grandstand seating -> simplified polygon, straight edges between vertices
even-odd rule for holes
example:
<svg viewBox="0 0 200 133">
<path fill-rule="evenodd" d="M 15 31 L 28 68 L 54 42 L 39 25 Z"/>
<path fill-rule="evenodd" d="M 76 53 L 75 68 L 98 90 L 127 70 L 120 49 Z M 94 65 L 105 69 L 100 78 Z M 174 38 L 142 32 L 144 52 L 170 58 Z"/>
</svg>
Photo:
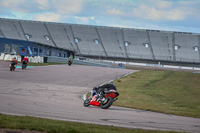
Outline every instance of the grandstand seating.
<svg viewBox="0 0 200 133">
<path fill-rule="evenodd" d="M 72 26 L 72 29 L 74 34 L 74 38 L 80 39 L 77 43 L 78 46 L 82 55 L 86 55 L 99 56 L 105 56 L 105 53 L 100 41 L 97 42 L 99 43 L 95 43 L 95 39 L 97 40 L 101 40 L 99 39 L 94 27 L 80 26 Z"/>
<path fill-rule="evenodd" d="M 66 49 L 66 48 L 70 50 L 74 50 L 75 49 L 73 45 L 70 44 L 72 44 L 71 40 L 70 40 L 65 28 L 62 24 L 46 24 L 47 27 L 51 35 L 52 39 L 56 44 L 56 46 L 62 48 Z"/>
<path fill-rule="evenodd" d="M 176 57 L 176 61 L 187 62 L 199 62 L 199 51 L 194 51 L 194 47 L 196 46 L 200 46 L 198 44 L 198 37 L 197 35 L 187 34 L 181 34 L 176 33 L 175 36 L 175 44 L 181 47 L 177 50 L 175 50 Z"/>
<path fill-rule="evenodd" d="M 114 28 L 97 28 L 100 35 L 101 40 L 104 47 L 109 58 L 110 57 L 126 58 L 125 49 L 124 51 L 123 42 L 119 39 L 123 38 L 120 36 L 120 32 L 115 30 Z"/>
<path fill-rule="evenodd" d="M 5 38 L 18 39 L 22 40 L 26 40 L 26 39 L 20 26 L 18 22 L 17 21 L 5 20 L 1 20 L 0 23 L 0 27 L 1 31 L 5 37 Z"/>
<path fill-rule="evenodd" d="M 0 37 L 7 38 L 30 41 L 36 42 L 50 46 L 75 51 L 77 55 L 84 56 L 109 57 L 125 59 L 138 59 L 158 61 L 168 61 L 175 62 L 173 61 L 183 62 L 200 63 L 200 51 L 199 53 L 200 45 L 200 34 L 189 33 L 175 32 L 160 31 L 150 30 L 145 30 L 126 28 L 103 27 L 97 26 L 79 25 L 73 24 L 55 23 L 32 21 L 18 20 L 8 19 L 4 19 L 0 18 Z M 195 47 L 198 49 L 195 52 Z M 175 49 L 176 46 L 179 49 Z"/>
<path fill-rule="evenodd" d="M 124 35 L 125 41 L 129 42 L 130 43 L 127 47 L 127 52 L 129 56 L 129 58 L 146 59 L 152 59 L 153 61 L 153 56 L 149 47 L 145 47 L 144 43 L 149 43 L 147 36 L 147 35 L 146 31 L 130 30 L 124 30 Z"/>
<path fill-rule="evenodd" d="M 173 61 L 173 49 L 174 51 L 172 44 L 172 34 L 167 33 L 153 32 L 149 32 L 150 36 L 151 44 L 154 54 L 156 60 L 162 60 Z"/>
<path fill-rule="evenodd" d="M 20 22 L 21 24 L 25 34 L 27 34 L 31 36 L 28 40 L 31 41 L 38 42 L 44 44 L 46 44 L 50 46 L 56 46 L 56 44 L 53 44 L 52 39 L 49 34 L 47 30 L 48 29 L 44 27 L 46 26 L 42 23 L 38 22 L 20 21 L 22 22 Z M 46 39 L 45 36 L 48 36 L 49 38 L 50 39 Z"/>
</svg>

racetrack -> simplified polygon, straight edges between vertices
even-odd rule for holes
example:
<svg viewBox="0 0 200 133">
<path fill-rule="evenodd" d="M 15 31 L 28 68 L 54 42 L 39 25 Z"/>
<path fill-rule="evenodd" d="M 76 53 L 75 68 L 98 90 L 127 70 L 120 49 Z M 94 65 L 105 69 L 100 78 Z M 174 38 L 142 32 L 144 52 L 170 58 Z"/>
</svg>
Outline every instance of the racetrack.
<svg viewBox="0 0 200 133">
<path fill-rule="evenodd" d="M 114 79 L 125 74 L 136 71 L 131 70 L 112 68 L 97 67 L 77 65 L 68 66 L 66 65 L 45 66 L 28 68 L 25 70 L 18 69 L 14 72 L 9 72 L 9 62 L 0 61 L 0 113 L 8 114 L 33 116 L 68 121 L 74 121 L 106 125 L 110 125 L 129 128 L 154 129 L 193 132 L 200 132 L 200 119 L 158 113 L 131 109 L 113 106 L 108 109 L 104 110 L 97 107 L 84 107 L 82 98 L 83 94 L 92 89 L 93 87 Z"/>
</svg>

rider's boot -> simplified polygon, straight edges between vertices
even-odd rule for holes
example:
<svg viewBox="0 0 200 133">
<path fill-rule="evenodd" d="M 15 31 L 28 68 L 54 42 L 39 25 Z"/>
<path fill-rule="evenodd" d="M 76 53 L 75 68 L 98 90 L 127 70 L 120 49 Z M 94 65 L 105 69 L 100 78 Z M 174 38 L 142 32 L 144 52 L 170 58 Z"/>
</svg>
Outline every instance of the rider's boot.
<svg viewBox="0 0 200 133">
<path fill-rule="evenodd" d="M 100 97 L 101 101 L 105 101 L 106 99 L 103 94 L 100 94 Z"/>
</svg>

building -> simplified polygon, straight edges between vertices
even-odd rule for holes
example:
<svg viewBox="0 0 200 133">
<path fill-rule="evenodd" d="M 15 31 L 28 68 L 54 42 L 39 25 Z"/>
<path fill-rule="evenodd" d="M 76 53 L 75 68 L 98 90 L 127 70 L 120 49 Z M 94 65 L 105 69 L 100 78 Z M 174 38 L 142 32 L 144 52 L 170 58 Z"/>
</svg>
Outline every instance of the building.
<svg viewBox="0 0 200 133">
<path fill-rule="evenodd" d="M 79 56 L 83 56 L 93 58 L 100 58 L 118 60 L 125 60 L 141 62 L 156 62 L 189 64 L 200 64 L 200 34 L 184 32 L 166 31 L 144 29 L 124 28 L 109 27 L 84 25 L 61 23 L 43 22 L 22 20 L 6 19 L 0 18 L 0 39 L 7 39 L 18 40 L 32 43 L 32 49 L 33 53 L 35 52 L 40 53 L 39 56 L 43 56 L 49 58 L 49 56 L 56 57 L 69 57 L 72 53 L 74 56 L 74 53 Z M 5 53 L 8 45 L 4 45 L 0 52 Z M 11 50 L 13 48 L 10 48 L 10 52 L 15 52 Z"/>
</svg>

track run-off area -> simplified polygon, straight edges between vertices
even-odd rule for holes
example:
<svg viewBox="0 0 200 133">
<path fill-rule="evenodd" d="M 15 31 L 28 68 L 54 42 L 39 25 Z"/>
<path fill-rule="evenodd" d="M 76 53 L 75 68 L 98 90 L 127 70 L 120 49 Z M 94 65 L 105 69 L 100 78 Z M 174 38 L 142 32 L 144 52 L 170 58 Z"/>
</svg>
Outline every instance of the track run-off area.
<svg viewBox="0 0 200 133">
<path fill-rule="evenodd" d="M 112 106 L 108 109 L 103 109 L 91 106 L 87 107 L 83 107 L 83 95 L 94 87 L 102 84 L 108 81 L 113 80 L 119 77 L 136 71 L 132 70 L 115 68 L 96 67 L 92 66 L 76 65 L 69 66 L 67 65 L 56 65 L 32 67 L 28 68 L 25 70 L 18 68 L 13 72 L 9 71 L 9 62 L 0 61 L 0 113 L 7 114 L 25 116 L 33 116 L 37 117 L 68 121 L 80 122 L 96 124 L 118 126 L 118 127 L 133 128 L 144 129 L 161 130 L 193 132 L 200 132 L 200 119 L 165 114 L 147 111 L 138 110 L 114 106 Z"/>
</svg>

